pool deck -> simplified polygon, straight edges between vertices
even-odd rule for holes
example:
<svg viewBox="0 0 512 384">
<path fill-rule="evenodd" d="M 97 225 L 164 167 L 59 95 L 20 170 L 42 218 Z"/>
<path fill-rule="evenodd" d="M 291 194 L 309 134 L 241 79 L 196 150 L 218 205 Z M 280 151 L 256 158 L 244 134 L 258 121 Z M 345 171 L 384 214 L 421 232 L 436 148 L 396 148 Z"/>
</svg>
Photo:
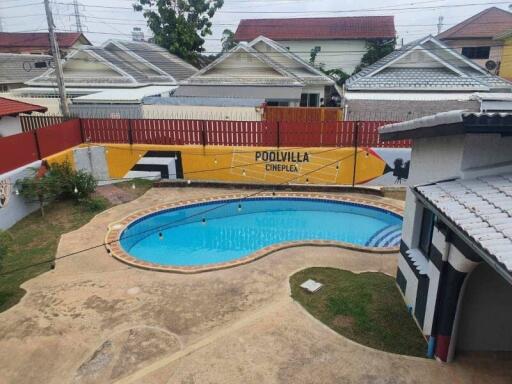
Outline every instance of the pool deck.
<svg viewBox="0 0 512 384">
<path fill-rule="evenodd" d="M 27 282 L 22 286 L 28 292 L 19 304 L 0 315 L 0 383 L 139 383 L 163 384 L 178 383 L 505 383 L 510 382 L 512 358 L 487 355 L 460 356 L 456 363 L 447 365 L 431 360 L 396 355 L 378 351 L 359 345 L 337 334 L 312 317 L 290 298 L 288 278 L 297 271 L 311 266 L 327 266 L 359 272 L 378 271 L 393 275 L 396 271 L 396 256 L 392 254 L 373 254 L 333 247 L 316 247 L 306 246 L 284 249 L 239 267 L 191 275 L 157 272 L 131 267 L 113 258 L 101 247 L 57 261 L 56 269 Z M 108 225 L 138 210 L 165 203 L 230 194 L 243 191 L 196 188 L 156 188 L 136 200 L 101 213 L 85 226 L 62 237 L 58 250 L 58 256 L 103 243 Z M 377 197 L 345 194 L 350 197 L 368 199 L 401 207 L 402 202 Z"/>
</svg>

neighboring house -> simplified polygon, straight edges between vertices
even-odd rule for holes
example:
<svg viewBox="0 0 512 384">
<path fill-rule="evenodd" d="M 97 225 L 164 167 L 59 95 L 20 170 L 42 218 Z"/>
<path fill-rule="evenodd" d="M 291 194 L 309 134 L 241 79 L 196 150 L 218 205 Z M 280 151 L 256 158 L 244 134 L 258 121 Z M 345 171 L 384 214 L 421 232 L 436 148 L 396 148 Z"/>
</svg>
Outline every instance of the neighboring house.
<svg viewBox="0 0 512 384">
<path fill-rule="evenodd" d="M 5 53 L 34 54 L 51 54 L 51 48 L 48 33 L 43 32 L 39 33 L 0 32 L 0 52 Z M 56 34 L 59 47 L 63 57 L 64 56 L 84 46 L 91 45 L 90 41 L 81 33 L 77 32 L 67 33 L 69 32 L 57 32 Z"/>
<path fill-rule="evenodd" d="M 396 281 L 404 296 L 405 301 L 425 336 L 429 338 L 429 348 L 441 361 L 451 361 L 458 351 L 512 351 L 512 304 L 512 150 L 512 113 L 480 113 L 451 111 L 406 122 L 384 126 L 380 130 L 381 140 L 413 139 L 409 180 L 412 186 L 407 190 L 402 236 Z"/>
<path fill-rule="evenodd" d="M 46 108 L 42 106 L 21 102 L 0 97 L 0 137 L 5 137 L 23 132 L 19 115 L 23 113 L 25 114 L 29 114 L 33 112 L 46 112 Z"/>
<path fill-rule="evenodd" d="M 262 99 L 270 106 L 309 106 L 316 107 L 321 105 L 323 99 L 330 95 L 330 90 L 336 84 L 333 80 L 311 65 L 279 44 L 265 37 L 260 36 L 249 43 L 241 43 L 231 50 L 183 82 L 174 95 L 188 97 L 220 97 Z"/>
<path fill-rule="evenodd" d="M 7 92 L 10 90 L 23 87 L 24 83 L 46 72 L 52 64 L 52 57 L 47 55 L 16 54 L 6 53 L 0 53 L 0 92 Z"/>
<path fill-rule="evenodd" d="M 318 66 L 323 65 L 325 69 L 341 69 L 346 73 L 351 74 L 359 63 L 366 50 L 366 42 L 371 41 L 393 40 L 396 35 L 393 16 L 362 16 L 360 17 L 301 18 L 277 19 L 242 19 L 235 34 L 235 40 L 239 42 L 248 42 L 260 36 L 264 36 L 277 42 L 306 61 L 310 61 L 312 49 L 317 52 L 314 64 Z"/>
<path fill-rule="evenodd" d="M 488 69 L 494 71 L 498 69 L 502 58 L 502 45 L 499 41 L 493 40 L 494 37 L 512 28 L 512 13 L 506 11 L 496 7 L 491 7 L 450 28 L 436 36 L 440 40 L 453 49 L 472 60 L 481 66 L 486 68 L 486 62 Z M 489 61 L 495 62 L 496 66 L 491 63 Z"/>
<path fill-rule="evenodd" d="M 170 92 L 182 80 L 195 73 L 197 69 L 159 46 L 143 42 L 109 40 L 100 47 L 86 46 L 68 55 L 63 64 L 63 70 L 66 87 L 69 97 L 81 96 L 112 89 L 138 88 L 152 86 L 168 86 Z M 55 74 L 53 68 L 42 75 L 27 82 L 28 87 L 15 90 L 14 94 L 20 96 L 52 96 L 57 94 Z"/>
<path fill-rule="evenodd" d="M 508 80 L 512 80 L 512 28 L 506 31 L 499 34 L 494 37 L 494 40 L 503 44 L 501 57 L 499 65 L 499 75 L 504 78 Z"/>
<path fill-rule="evenodd" d="M 480 110 L 479 102 L 472 97 L 475 92 L 501 92 L 508 93 L 512 92 L 512 83 L 490 73 L 432 36 L 429 36 L 408 44 L 393 52 L 349 78 L 345 83 L 344 95 L 347 118 L 358 120 L 389 120 L 399 121 L 455 109 Z"/>
</svg>

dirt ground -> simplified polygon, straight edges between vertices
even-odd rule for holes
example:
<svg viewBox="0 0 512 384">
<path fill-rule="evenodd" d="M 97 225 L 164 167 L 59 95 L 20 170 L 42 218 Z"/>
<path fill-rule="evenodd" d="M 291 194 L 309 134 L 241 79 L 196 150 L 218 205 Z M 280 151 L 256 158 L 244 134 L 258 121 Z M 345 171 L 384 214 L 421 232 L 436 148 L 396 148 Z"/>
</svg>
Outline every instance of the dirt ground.
<svg viewBox="0 0 512 384">
<path fill-rule="evenodd" d="M 58 261 L 54 270 L 27 282 L 22 286 L 28 292 L 19 304 L 0 315 L 0 383 L 141 383 L 169 384 L 175 383 L 406 383 L 510 383 L 511 360 L 498 360 L 488 355 L 461 356 L 455 364 L 447 365 L 431 360 L 395 355 L 366 348 L 337 334 L 312 317 L 290 298 L 288 279 L 295 272 L 310 266 L 328 266 L 354 271 L 379 271 L 392 275 L 396 272 L 396 255 L 368 254 L 336 248 L 301 247 L 282 250 L 251 263 L 230 269 L 193 275 L 170 274 L 133 268 L 114 260 L 102 246 Z M 108 224 L 125 216 L 135 210 L 166 202 L 209 196 L 232 194 L 233 190 L 185 188 L 151 190 L 139 199 L 103 212 L 82 228 L 62 237 L 58 250 L 59 256 L 103 242 Z"/>
</svg>

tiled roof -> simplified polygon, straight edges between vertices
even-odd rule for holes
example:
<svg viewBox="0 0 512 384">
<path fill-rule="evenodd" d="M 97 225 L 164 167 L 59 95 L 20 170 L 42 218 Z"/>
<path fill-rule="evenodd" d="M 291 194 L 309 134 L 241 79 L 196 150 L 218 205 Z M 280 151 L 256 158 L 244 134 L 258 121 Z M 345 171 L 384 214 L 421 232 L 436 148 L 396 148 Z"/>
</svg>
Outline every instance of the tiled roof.
<svg viewBox="0 0 512 384">
<path fill-rule="evenodd" d="M 245 19 L 241 20 L 235 34 L 235 41 L 250 41 L 260 36 L 264 36 L 274 40 L 322 40 L 329 39 L 333 40 L 338 39 L 387 39 L 395 37 L 395 33 L 394 20 L 393 16 L 362 16 L 358 17 L 303 18 L 267 19 Z"/>
<path fill-rule="evenodd" d="M 496 7 L 491 7 L 448 29 L 437 36 L 437 38 L 442 40 L 447 39 L 476 38 L 491 38 L 507 30 L 512 28 L 512 13 L 506 11 Z"/>
<path fill-rule="evenodd" d="M 47 67 L 38 69 L 34 65 L 35 62 L 39 62 L 52 60 L 52 56 L 44 55 L 14 54 L 8 53 L 0 53 L 0 84 L 5 84 L 22 83 L 41 75 L 49 69 Z"/>
<path fill-rule="evenodd" d="M 49 41 L 48 33 L 20 33 L 0 32 L 0 52 L 19 52 L 34 49 L 44 49 L 49 50 L 51 49 Z M 65 49 L 69 48 L 77 42 L 81 38 L 83 38 L 85 42 L 89 44 L 89 42 L 82 33 L 75 33 L 57 32 L 57 41 L 60 48 Z"/>
<path fill-rule="evenodd" d="M 473 242 L 490 255 L 508 271 L 512 273 L 512 174 L 501 174 L 503 175 L 488 176 L 471 179 L 462 179 L 438 183 L 430 185 L 416 187 L 417 191 L 422 195 L 459 228 L 471 238 Z"/>
<path fill-rule="evenodd" d="M 469 77 L 463 77 L 446 68 L 388 68 L 370 77 L 363 77 L 354 85 L 350 89 L 356 89 L 360 88 L 365 89 L 373 88 L 398 89 L 410 89 L 419 90 L 423 89 L 438 90 L 444 89 L 457 90 L 462 90 L 466 89 L 473 90 L 486 90 L 487 86 L 473 78 Z"/>
<path fill-rule="evenodd" d="M 21 113 L 42 112 L 46 112 L 48 108 L 41 106 L 22 102 L 0 97 L 0 117 L 7 116 L 15 116 Z"/>
<path fill-rule="evenodd" d="M 89 55 L 89 61 L 102 61 L 120 73 L 119 77 L 114 76 L 93 78 L 80 76 L 76 68 L 70 75 L 66 71 L 66 63 L 64 63 L 64 73 L 67 83 L 84 86 L 95 84 L 133 84 L 137 85 L 154 84 L 173 84 L 197 72 L 195 68 L 181 59 L 169 53 L 160 47 L 149 43 L 129 42 L 114 40 L 109 40 L 101 47 L 94 47 L 90 46 L 84 47 L 68 56 L 66 61 L 85 60 L 74 56 L 80 53 Z M 32 84 L 46 84 L 54 82 L 54 73 L 52 71 L 40 77 L 31 81 Z"/>
<path fill-rule="evenodd" d="M 499 90 L 512 91 L 512 83 L 492 74 L 487 73 L 483 70 L 478 70 L 475 64 L 468 59 L 446 46 L 435 38 L 430 36 L 410 43 L 393 52 L 349 78 L 345 84 L 347 91 L 356 90 L 374 91 L 403 89 L 410 90 L 436 91 L 443 90 L 451 92 L 465 90 L 469 92 L 478 91 L 494 91 Z M 393 62 L 413 49 L 418 49 L 419 53 L 423 51 L 432 57 L 438 59 L 440 63 L 444 63 L 445 67 L 433 68 L 429 66 L 422 67 L 422 63 L 418 61 L 415 67 L 393 66 Z M 460 73 L 456 73 L 454 69 Z"/>
</svg>

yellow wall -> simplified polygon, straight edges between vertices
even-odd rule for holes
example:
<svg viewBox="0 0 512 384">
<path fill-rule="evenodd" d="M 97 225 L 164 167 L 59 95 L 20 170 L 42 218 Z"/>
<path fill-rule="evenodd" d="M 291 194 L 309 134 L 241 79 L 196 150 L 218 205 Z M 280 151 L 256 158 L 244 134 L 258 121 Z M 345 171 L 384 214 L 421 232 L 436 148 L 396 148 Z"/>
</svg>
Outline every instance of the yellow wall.
<svg viewBox="0 0 512 384">
<path fill-rule="evenodd" d="M 157 151 L 175 151 L 181 153 L 184 175 L 184 179 L 275 183 L 284 183 L 288 181 L 295 183 L 328 184 L 352 184 L 354 161 L 354 148 L 281 148 L 277 150 L 273 148 L 251 147 L 223 147 L 179 146 L 110 144 L 105 146 L 108 167 L 111 178 L 123 178 L 148 150 Z M 370 150 L 359 148 L 357 154 L 357 160 L 356 183 L 363 183 L 382 175 L 387 164 Z M 272 156 L 280 158 L 273 160 Z"/>
<path fill-rule="evenodd" d="M 509 80 L 512 80 L 512 37 L 511 37 L 504 40 L 503 52 L 502 54 L 500 68 L 500 73 L 499 71 L 500 76 Z"/>
</svg>

